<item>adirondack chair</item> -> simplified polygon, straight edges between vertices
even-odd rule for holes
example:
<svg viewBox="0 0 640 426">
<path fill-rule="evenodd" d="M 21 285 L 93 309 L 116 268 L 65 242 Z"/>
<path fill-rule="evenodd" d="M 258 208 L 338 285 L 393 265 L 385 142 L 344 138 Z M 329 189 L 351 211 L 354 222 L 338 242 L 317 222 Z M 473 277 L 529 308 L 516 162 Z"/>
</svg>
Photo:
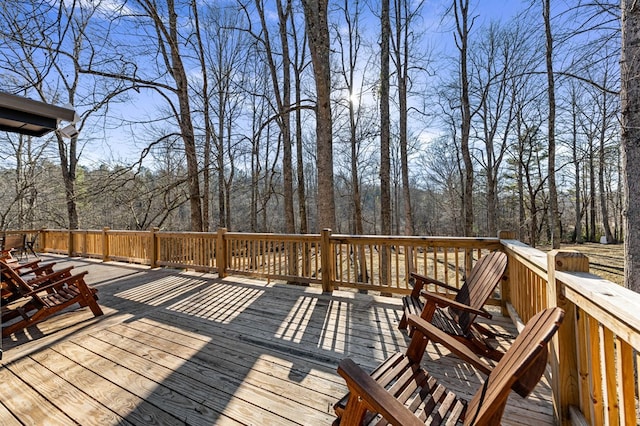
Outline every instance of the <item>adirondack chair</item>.
<svg viewBox="0 0 640 426">
<path fill-rule="evenodd" d="M 411 295 L 403 297 L 404 314 L 399 324 L 400 329 L 406 329 L 408 325 L 407 319 L 409 314 L 418 315 L 467 345 L 478 354 L 485 356 L 496 361 L 500 359 L 503 354 L 498 348 L 498 344 L 493 333 L 487 328 L 475 322 L 477 315 L 490 319 L 492 315 L 482 307 L 491 295 L 504 275 L 507 264 L 507 254 L 500 252 L 493 252 L 480 258 L 473 267 L 463 286 L 458 289 L 435 279 L 414 273 L 411 274 L 415 281 Z M 424 291 L 424 286 L 430 284 L 455 292 L 457 296 L 453 300 L 433 292 Z"/>
<path fill-rule="evenodd" d="M 21 259 L 25 255 L 26 251 L 25 240 L 26 242 L 26 234 L 5 234 L 2 240 L 2 250 L 12 250 L 16 252 Z"/>
<path fill-rule="evenodd" d="M 381 417 L 391 425 L 402 426 L 432 424 L 499 425 L 512 387 L 523 397 L 527 397 L 539 381 L 546 367 L 548 355 L 547 345 L 563 320 L 564 311 L 557 307 L 544 310 L 532 318 L 497 365 L 492 368 L 466 347 L 429 323 L 414 315 L 409 315 L 408 322 L 416 328 L 406 354 L 396 354 L 389 358 L 370 375 L 365 372 L 350 359 L 345 359 L 339 364 L 338 372 L 345 380 L 350 392 L 344 411 L 335 410 L 338 418 L 333 424 L 346 426 L 377 423 Z M 427 338 L 441 342 L 466 362 L 470 363 L 489 376 L 468 403 L 443 386 L 419 364 L 426 345 Z"/>
<path fill-rule="evenodd" d="M 55 271 L 53 268 L 56 262 L 40 264 L 40 260 L 33 261 L 21 264 L 9 257 L 5 256 L 0 256 L 0 261 L 2 281 L 12 283 L 11 285 L 5 284 L 2 285 L 3 292 L 2 297 L 3 304 L 7 303 L 20 297 L 26 292 L 33 291 L 71 275 L 72 266 Z M 25 287 L 15 283 L 13 275 L 9 273 L 8 269 L 10 269 L 18 275 L 28 285 L 29 291 Z"/>
<path fill-rule="evenodd" d="M 2 306 L 2 317 L 3 323 L 2 336 L 5 337 L 19 330 L 35 324 L 76 303 L 82 306 L 89 306 L 95 317 L 104 314 L 97 302 L 97 290 L 89 287 L 84 280 L 87 271 L 74 275 L 70 275 L 70 267 L 59 275 L 41 277 L 37 286 L 33 286 L 28 283 L 13 269 L 2 263 L 2 282 L 6 290 L 19 297 Z M 46 280 L 47 284 L 41 284 Z"/>
</svg>

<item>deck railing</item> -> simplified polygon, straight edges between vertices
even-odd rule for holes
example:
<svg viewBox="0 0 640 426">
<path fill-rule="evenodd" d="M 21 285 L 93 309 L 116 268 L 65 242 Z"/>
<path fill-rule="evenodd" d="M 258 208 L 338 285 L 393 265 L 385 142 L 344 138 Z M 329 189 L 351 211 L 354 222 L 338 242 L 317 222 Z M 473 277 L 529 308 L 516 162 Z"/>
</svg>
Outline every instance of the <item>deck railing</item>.
<svg viewBox="0 0 640 426">
<path fill-rule="evenodd" d="M 609 281 L 589 273 L 589 261 L 585 255 L 574 251 L 552 251 L 547 254 L 516 241 L 502 241 L 504 249 L 509 255 L 508 271 L 509 284 L 504 293 L 513 318 L 515 313 L 525 322 L 539 310 L 552 306 L 559 306 L 565 310 L 565 321 L 553 341 L 551 352 L 551 379 L 556 415 L 565 424 L 583 419 L 587 424 L 636 425 L 640 419 L 638 415 L 638 403 L 640 364 L 640 295 Z"/>
<path fill-rule="evenodd" d="M 477 259 L 485 253 L 502 248 L 499 238 L 395 237 L 336 235 L 327 230 L 320 234 L 296 235 L 239 233 L 222 230 L 213 233 L 142 231 L 103 230 L 41 230 L 37 246 L 40 251 L 145 264 L 153 267 L 166 266 L 216 272 L 222 275 L 237 274 L 311 284 L 321 284 L 327 292 L 338 286 L 402 294 L 411 292 L 409 272 L 413 271 L 431 276 L 456 287 L 461 285 L 465 274 Z"/>
<path fill-rule="evenodd" d="M 512 239 L 513 234 L 503 233 L 497 238 L 458 238 L 336 235 L 327 230 L 320 234 L 298 235 L 234 233 L 221 230 L 215 233 L 161 232 L 156 229 L 148 232 L 116 231 L 106 228 L 92 231 L 41 230 L 37 247 L 42 251 L 148 264 L 152 267 L 167 266 L 217 272 L 221 275 L 239 274 L 300 283 L 317 283 L 326 291 L 341 287 L 380 291 L 386 294 L 407 294 L 410 290 L 410 271 L 423 273 L 459 287 L 465 274 L 479 257 L 492 250 L 504 250 L 509 256 L 507 277 L 491 302 L 498 305 L 518 323 L 524 323 L 543 308 L 559 305 L 566 311 L 565 320 L 551 346 L 550 381 L 554 396 L 554 410 L 560 423 L 565 424 L 582 420 L 590 424 L 638 424 L 638 402 L 640 367 L 640 295 L 589 273 L 588 258 L 578 252 L 556 251 L 545 253 Z"/>
</svg>

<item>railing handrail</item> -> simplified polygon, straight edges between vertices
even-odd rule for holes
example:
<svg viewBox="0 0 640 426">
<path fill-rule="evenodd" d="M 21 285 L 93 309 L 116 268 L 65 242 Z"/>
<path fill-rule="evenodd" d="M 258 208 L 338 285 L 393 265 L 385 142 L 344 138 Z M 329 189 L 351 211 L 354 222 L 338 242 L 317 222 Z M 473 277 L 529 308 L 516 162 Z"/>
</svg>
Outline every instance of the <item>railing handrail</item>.
<svg viewBox="0 0 640 426">
<path fill-rule="evenodd" d="M 372 289 L 388 293 L 402 293 L 407 291 L 408 282 L 407 271 L 423 268 L 444 268 L 445 277 L 458 282 L 473 260 L 488 250 L 502 249 L 509 255 L 507 278 L 502 284 L 500 301 L 505 311 L 517 313 L 525 322 L 539 311 L 550 306 L 559 306 L 566 310 L 565 320 L 551 346 L 552 387 L 555 413 L 561 424 L 568 424 L 571 415 L 582 415 L 591 424 L 614 423 L 636 423 L 635 396 L 639 389 L 635 373 L 640 367 L 640 294 L 589 273 L 588 259 L 578 252 L 560 251 L 544 252 L 513 239 L 422 236 L 389 236 L 332 234 L 327 230 L 320 234 L 273 234 L 227 232 L 223 229 L 213 233 L 158 231 L 122 231 L 106 229 L 86 232 L 75 240 L 84 247 L 73 252 L 88 253 L 87 246 L 98 251 L 123 250 L 134 233 L 143 246 L 137 253 L 112 255 L 114 259 L 124 258 L 130 261 L 147 261 L 152 267 L 166 265 L 217 271 L 221 277 L 227 274 L 246 274 L 275 279 L 322 284 L 323 290 L 330 291 L 334 286 Z M 386 272 L 392 282 L 383 283 L 381 273 L 377 284 L 367 274 L 384 255 L 391 256 L 387 263 L 395 272 Z M 72 234 L 82 234 L 81 230 L 72 232 L 58 231 L 54 243 L 58 252 L 74 248 Z M 42 229 L 44 243 L 55 238 Z M 109 253 L 103 253 L 103 259 L 109 260 Z"/>
<path fill-rule="evenodd" d="M 509 255 L 518 257 L 521 262 L 527 263 L 531 270 L 542 277 L 546 279 L 548 270 L 547 257 L 546 253 L 517 240 L 501 240 L 501 243 L 504 249 Z"/>
<path fill-rule="evenodd" d="M 640 316 L 638 312 L 640 305 L 640 294 L 593 274 L 585 272 L 559 272 L 556 277 L 563 283 L 565 292 L 564 296 L 587 312 L 599 322 L 609 329 L 616 331 L 616 334 L 631 343 L 636 349 L 640 350 Z"/>
</svg>

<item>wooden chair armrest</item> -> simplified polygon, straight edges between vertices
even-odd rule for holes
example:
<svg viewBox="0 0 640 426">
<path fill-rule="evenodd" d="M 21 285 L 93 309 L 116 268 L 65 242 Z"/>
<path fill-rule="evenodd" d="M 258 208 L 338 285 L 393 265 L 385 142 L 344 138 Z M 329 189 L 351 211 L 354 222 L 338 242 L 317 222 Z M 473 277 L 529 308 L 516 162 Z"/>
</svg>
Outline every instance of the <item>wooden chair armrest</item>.
<svg viewBox="0 0 640 426">
<path fill-rule="evenodd" d="M 37 275 L 41 275 L 41 274 L 44 270 L 45 272 L 49 270 L 53 271 L 53 266 L 57 263 L 54 262 L 41 265 L 36 265 L 31 269 L 19 272 L 20 276 L 30 274 L 32 273 Z M 52 272 L 50 273 L 54 273 L 56 272 Z M 38 262 L 40 261 L 35 261 Z"/>
<path fill-rule="evenodd" d="M 493 368 L 485 362 L 474 353 L 468 346 L 464 345 L 449 335 L 432 324 L 413 314 L 408 314 L 408 321 L 411 327 L 415 327 L 415 331 L 419 332 L 431 340 L 443 345 L 458 357 L 472 365 L 483 373 L 489 375 Z"/>
<path fill-rule="evenodd" d="M 338 373 L 344 378 L 351 393 L 347 405 L 347 409 L 342 418 L 341 424 L 360 424 L 362 420 L 355 418 L 350 418 L 351 414 L 349 411 L 350 405 L 364 402 L 367 407 L 373 411 L 380 413 L 387 421 L 396 426 L 424 426 L 424 423 L 414 416 L 412 412 L 396 399 L 348 357 L 340 362 L 338 369 Z M 362 401 L 357 400 L 351 401 L 355 398 L 361 398 Z"/>
<path fill-rule="evenodd" d="M 446 289 L 457 293 L 459 290 L 459 288 L 454 287 L 436 279 L 423 275 L 411 271 L 411 277 L 415 278 L 415 282 L 412 294 L 413 297 L 418 297 L 425 284 L 432 284 Z"/>
<path fill-rule="evenodd" d="M 464 311 L 473 314 L 481 316 L 488 319 L 492 319 L 492 315 L 484 309 L 477 309 L 440 295 L 426 291 L 422 291 L 422 296 L 426 298 L 428 302 L 432 302 L 439 306 L 448 306 L 458 310 Z"/>
<path fill-rule="evenodd" d="M 83 279 L 84 275 L 88 274 L 88 271 L 84 271 L 78 274 L 65 277 L 59 280 L 49 284 L 43 286 L 31 291 L 26 295 L 30 296 L 34 295 L 48 289 L 54 289 L 65 284 L 77 284 L 81 288 L 89 288 L 86 284 Z"/>
<path fill-rule="evenodd" d="M 27 273 L 32 272 L 30 271 L 38 267 L 38 262 L 39 264 L 40 260 L 35 260 L 25 263 L 21 264 L 19 263 L 11 265 L 12 268 L 20 274 Z M 31 268 L 27 271 L 21 271 L 26 268 Z"/>
<path fill-rule="evenodd" d="M 50 274 L 40 275 L 27 281 L 28 285 L 37 285 L 40 283 L 53 280 L 58 280 L 60 276 L 67 274 L 75 267 L 70 266 L 63 269 L 54 272 Z"/>
</svg>

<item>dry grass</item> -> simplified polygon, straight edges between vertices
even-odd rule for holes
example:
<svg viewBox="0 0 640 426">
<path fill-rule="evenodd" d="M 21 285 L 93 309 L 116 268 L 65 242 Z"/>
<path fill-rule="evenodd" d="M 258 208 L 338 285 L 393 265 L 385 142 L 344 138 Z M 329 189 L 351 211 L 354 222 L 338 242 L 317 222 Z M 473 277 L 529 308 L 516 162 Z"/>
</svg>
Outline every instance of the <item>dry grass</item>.
<svg viewBox="0 0 640 426">
<path fill-rule="evenodd" d="M 624 280 L 624 246 L 621 244 L 611 244 L 585 243 L 576 245 L 563 244 L 560 248 L 565 249 L 576 250 L 588 256 L 590 263 L 590 272 L 601 277 L 623 286 Z M 541 250 L 546 251 L 550 248 L 547 247 L 540 247 Z"/>
</svg>

